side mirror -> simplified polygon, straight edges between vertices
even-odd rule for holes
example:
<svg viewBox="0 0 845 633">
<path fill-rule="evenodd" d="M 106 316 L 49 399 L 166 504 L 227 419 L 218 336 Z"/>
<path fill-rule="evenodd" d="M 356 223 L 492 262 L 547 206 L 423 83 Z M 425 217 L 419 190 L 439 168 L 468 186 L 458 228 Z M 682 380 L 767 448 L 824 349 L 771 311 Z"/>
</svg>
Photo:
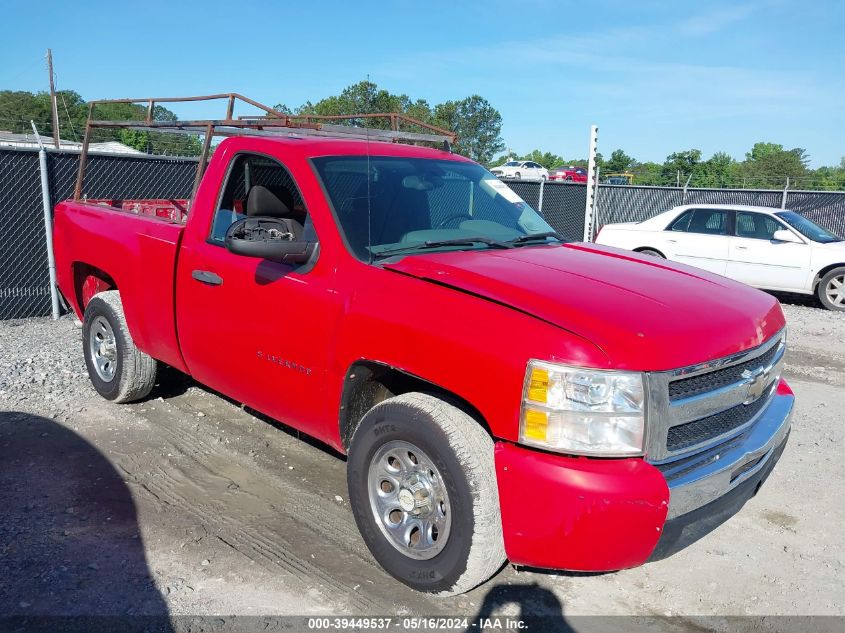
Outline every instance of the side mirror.
<svg viewBox="0 0 845 633">
<path fill-rule="evenodd" d="M 800 239 L 791 232 L 785 229 L 781 229 L 774 232 L 772 238 L 775 241 L 784 242 L 799 243 L 803 243 Z"/>
<path fill-rule="evenodd" d="M 316 246 L 316 242 L 296 241 L 291 220 L 261 216 L 244 218 L 233 223 L 226 232 L 224 240 L 225 247 L 231 252 L 240 255 L 265 259 L 272 261 L 290 264 L 299 264 L 307 262 L 311 258 Z"/>
</svg>

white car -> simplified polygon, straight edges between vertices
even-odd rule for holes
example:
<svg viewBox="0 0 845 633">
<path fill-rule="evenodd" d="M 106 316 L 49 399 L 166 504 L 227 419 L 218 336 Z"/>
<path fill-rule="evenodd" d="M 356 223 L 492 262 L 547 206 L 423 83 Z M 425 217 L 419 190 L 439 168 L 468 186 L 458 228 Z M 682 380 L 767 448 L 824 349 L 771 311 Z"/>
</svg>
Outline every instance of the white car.
<svg viewBox="0 0 845 633">
<path fill-rule="evenodd" d="M 490 170 L 497 178 L 510 178 L 530 180 L 546 180 L 550 177 L 548 170 L 538 163 L 531 161 L 509 161 L 502 165 Z"/>
<path fill-rule="evenodd" d="M 832 310 L 845 310 L 845 240 L 792 211 L 755 206 L 700 204 L 679 206 L 642 222 L 604 225 L 595 239 L 595 243 L 618 247 L 699 267 L 762 289 L 816 295 L 825 307 Z"/>
</svg>

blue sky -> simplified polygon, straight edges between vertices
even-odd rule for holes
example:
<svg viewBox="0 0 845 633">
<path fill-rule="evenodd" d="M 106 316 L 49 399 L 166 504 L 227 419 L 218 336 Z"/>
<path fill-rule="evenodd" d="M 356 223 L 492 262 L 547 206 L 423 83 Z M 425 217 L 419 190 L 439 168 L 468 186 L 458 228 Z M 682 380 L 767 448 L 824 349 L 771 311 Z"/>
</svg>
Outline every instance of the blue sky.
<svg viewBox="0 0 845 633">
<path fill-rule="evenodd" d="M 433 103 L 479 93 L 504 115 L 503 138 L 519 154 L 538 148 L 571 157 L 586 156 L 589 124 L 599 124 L 599 149 L 606 155 L 619 146 L 638 159 L 662 162 L 671 151 L 698 147 L 706 157 L 721 149 L 740 159 L 756 140 L 807 148 L 813 166 L 838 163 L 845 154 L 845 3 L 838 0 L 774 0 L 722 2 L 661 2 L 650 0 L 559 2 L 540 0 L 363 3 L 359 2 L 156 2 L 130 3 L 102 2 L 43 2 L 35 15 L 31 1 L 6 0 L 3 11 L 5 26 L 0 43 L 0 89 L 45 90 L 47 78 L 42 58 L 47 47 L 53 48 L 59 88 L 74 88 L 85 98 L 160 96 L 236 91 L 271 105 L 280 101 L 292 106 L 333 94 L 368 75 L 382 87 Z M 191 115 L 216 116 L 199 106 Z"/>
</svg>

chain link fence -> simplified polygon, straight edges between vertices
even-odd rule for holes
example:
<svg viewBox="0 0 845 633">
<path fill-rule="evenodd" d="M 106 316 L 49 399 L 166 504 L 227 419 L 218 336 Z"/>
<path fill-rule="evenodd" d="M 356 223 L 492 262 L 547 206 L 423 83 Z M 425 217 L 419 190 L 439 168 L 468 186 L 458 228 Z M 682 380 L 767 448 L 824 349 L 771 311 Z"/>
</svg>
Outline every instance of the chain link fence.
<svg viewBox="0 0 845 633">
<path fill-rule="evenodd" d="M 0 149 L 0 233 L 4 240 L 0 250 L 0 319 L 8 319 L 50 315 L 51 307 L 38 152 L 27 149 Z M 197 163 L 197 158 L 168 158 L 159 156 L 111 155 L 91 153 L 83 190 L 87 198 L 127 199 L 146 198 L 184 199 L 190 196 Z M 721 189 L 693 189 L 615 185 L 599 185 L 596 203 L 596 229 L 607 223 L 643 220 L 681 204 L 743 204 L 778 207 L 784 204 L 784 192 L 778 190 Z M 586 185 L 577 183 L 506 180 L 509 187 L 544 216 L 554 228 L 569 240 L 577 241 L 583 239 L 586 196 Z M 840 235 L 845 235 L 845 192 L 787 191 L 784 205 Z M 79 162 L 78 152 L 48 150 L 47 159 L 51 206 L 72 196 Z"/>
<path fill-rule="evenodd" d="M 51 302 L 38 153 L 34 152 L 0 151 L 0 234 L 2 241 L 0 248 L 0 319 L 51 314 Z"/>
<path fill-rule="evenodd" d="M 568 182 L 544 182 L 506 179 L 502 179 L 512 190 L 536 210 L 542 214 L 552 227 L 567 239 L 575 241 L 583 239 L 586 198 L 586 185 Z"/>
<path fill-rule="evenodd" d="M 4 236 L 0 250 L 0 320 L 49 315 L 51 311 L 49 276 L 38 152 L 33 150 L 0 149 L 0 235 Z M 190 196 L 197 163 L 197 159 L 91 154 L 89 160 L 83 193 L 89 198 L 129 199 L 136 198 L 167 198 L 184 199 Z M 47 154 L 48 179 L 52 206 L 62 200 L 72 197 L 79 163 L 79 153 L 49 150 Z"/>
</svg>

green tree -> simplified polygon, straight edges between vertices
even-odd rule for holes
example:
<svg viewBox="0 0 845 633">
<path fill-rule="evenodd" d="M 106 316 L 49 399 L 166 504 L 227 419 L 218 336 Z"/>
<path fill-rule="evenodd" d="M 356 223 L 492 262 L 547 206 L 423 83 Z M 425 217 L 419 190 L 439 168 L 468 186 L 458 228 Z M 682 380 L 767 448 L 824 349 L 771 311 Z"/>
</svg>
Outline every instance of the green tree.
<svg viewBox="0 0 845 633">
<path fill-rule="evenodd" d="M 701 159 L 701 152 L 698 148 L 671 153 L 663 164 L 662 173 L 664 184 L 676 184 L 678 181 L 678 174 L 680 171 L 680 184 L 683 185 L 689 175 L 693 174 Z"/>
<path fill-rule="evenodd" d="M 742 165 L 741 176 L 753 186 L 783 186 L 789 177 L 794 185 L 808 178 L 809 172 L 807 166 L 809 160 L 805 149 L 801 148 L 785 149 L 779 144 L 764 142 L 757 142 L 753 147 L 751 151 L 746 154 L 746 160 Z"/>
<path fill-rule="evenodd" d="M 472 95 L 460 100 L 450 101 L 432 106 L 424 99 L 413 99 L 404 94 L 394 94 L 378 87 L 375 83 L 365 80 L 344 88 L 339 95 L 330 96 L 315 102 L 308 101 L 296 108 L 291 108 L 281 103 L 274 107 L 283 112 L 298 115 L 345 115 L 399 112 L 424 123 L 446 128 L 457 133 L 458 137 L 454 150 L 485 164 L 491 162 L 495 154 L 505 148 L 501 136 L 501 114 L 487 101 L 478 95 Z M 388 129 L 391 122 L 386 118 L 361 118 L 344 121 L 343 124 Z M 402 128 L 410 131 L 428 131 L 419 126 L 405 124 Z"/>
<path fill-rule="evenodd" d="M 621 149 L 617 149 L 612 152 L 610 158 L 603 164 L 602 171 L 609 173 L 627 172 L 631 166 L 635 163 L 635 160 Z"/>
<path fill-rule="evenodd" d="M 435 124 L 453 131 L 459 136 L 455 147 L 456 151 L 482 164 L 486 164 L 493 160 L 494 155 L 504 149 L 504 143 L 501 134 L 502 116 L 486 99 L 478 95 L 472 95 L 458 101 L 450 101 L 434 106 L 434 120 Z"/>
<path fill-rule="evenodd" d="M 647 162 L 643 163 L 636 163 L 630 168 L 630 172 L 634 175 L 634 184 L 649 186 L 655 186 L 664 184 L 663 169 L 663 165 L 653 162 Z"/>
<path fill-rule="evenodd" d="M 725 152 L 715 152 L 712 157 L 705 161 L 697 164 L 694 169 L 692 178 L 690 182 L 691 186 L 698 187 L 718 188 L 729 186 L 735 178 L 736 173 L 737 163 L 735 159 Z"/>
<path fill-rule="evenodd" d="M 40 133 L 46 136 L 52 135 L 51 107 L 49 93 L 44 92 L 34 93 L 19 91 L 0 91 L 0 129 L 21 133 L 31 133 L 30 119 L 35 122 Z M 192 156 L 200 154 L 201 146 L 198 136 L 142 130 L 97 128 L 93 133 L 91 142 L 119 141 L 130 147 L 149 153 Z M 57 113 L 59 121 L 60 135 L 63 140 L 81 141 L 84 133 L 88 116 L 88 105 L 80 95 L 73 91 L 58 91 L 57 96 Z M 100 120 L 143 120 L 146 116 L 146 109 L 143 105 L 116 103 L 95 106 L 94 118 Z M 177 119 L 176 114 L 161 106 L 156 106 L 153 115 L 155 120 L 172 121 Z"/>
</svg>

